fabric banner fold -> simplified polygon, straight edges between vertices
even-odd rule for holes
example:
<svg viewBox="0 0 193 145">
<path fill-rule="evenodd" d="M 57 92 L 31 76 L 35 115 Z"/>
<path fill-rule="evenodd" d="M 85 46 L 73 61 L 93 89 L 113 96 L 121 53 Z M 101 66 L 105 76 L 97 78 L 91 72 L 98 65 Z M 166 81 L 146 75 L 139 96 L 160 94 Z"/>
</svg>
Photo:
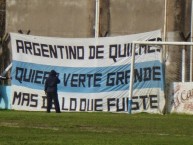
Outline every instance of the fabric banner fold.
<svg viewBox="0 0 193 145">
<path fill-rule="evenodd" d="M 123 36 L 99 38 L 61 38 L 36 36 L 11 33 L 11 40 L 13 60 L 12 73 L 11 71 L 12 81 L 12 109 L 20 110 L 39 111 L 45 111 L 46 107 L 46 97 L 44 93 L 44 84 L 45 80 L 48 76 L 49 71 L 53 69 L 57 72 L 61 81 L 58 87 L 58 92 L 61 111 L 96 111 L 119 112 L 128 112 L 128 103 L 130 75 L 130 69 L 132 49 L 132 42 L 137 40 L 144 41 L 161 41 L 161 34 L 160 30 L 150 32 Z M 162 50 L 160 46 L 144 45 L 137 45 L 135 54 L 134 89 L 132 99 L 132 112 L 135 113 L 141 112 L 156 113 L 162 113 L 165 105 L 163 76 L 162 69 L 161 54 Z"/>
</svg>

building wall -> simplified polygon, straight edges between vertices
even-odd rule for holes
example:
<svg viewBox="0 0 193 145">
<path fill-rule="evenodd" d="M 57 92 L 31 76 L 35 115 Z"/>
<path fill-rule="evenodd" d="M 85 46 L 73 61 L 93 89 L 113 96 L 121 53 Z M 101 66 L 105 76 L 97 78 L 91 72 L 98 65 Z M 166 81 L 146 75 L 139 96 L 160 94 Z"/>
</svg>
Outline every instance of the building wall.
<svg viewBox="0 0 193 145">
<path fill-rule="evenodd" d="M 6 16 L 6 32 L 16 32 L 21 29 L 25 32 L 29 30 L 32 32 L 29 34 L 47 36 L 68 37 L 70 38 L 75 37 L 90 37 L 93 35 L 94 17 L 95 16 L 94 11 L 94 1 L 90 0 L 33 0 L 7 0 L 6 11 L 7 11 Z"/>
<path fill-rule="evenodd" d="M 145 32 L 159 29 L 163 30 L 164 22 L 164 0 L 118 0 L 120 1 L 114 0 L 110 0 L 110 34 L 113 35 L 123 35 L 137 33 Z"/>
<path fill-rule="evenodd" d="M 65 37 L 94 37 L 95 13 L 95 0 L 32 0 L 7 0 L 6 21 L 6 32 L 16 32 L 20 29 L 26 32 L 30 29 L 31 34 L 40 35 L 50 36 Z M 160 29 L 163 29 L 164 19 L 164 0 L 146 0 L 142 2 L 139 0 L 105 0 L 107 1 L 100 0 L 101 6 L 100 20 L 101 29 L 106 22 L 107 30 L 109 35 L 123 35 L 143 32 Z"/>
</svg>

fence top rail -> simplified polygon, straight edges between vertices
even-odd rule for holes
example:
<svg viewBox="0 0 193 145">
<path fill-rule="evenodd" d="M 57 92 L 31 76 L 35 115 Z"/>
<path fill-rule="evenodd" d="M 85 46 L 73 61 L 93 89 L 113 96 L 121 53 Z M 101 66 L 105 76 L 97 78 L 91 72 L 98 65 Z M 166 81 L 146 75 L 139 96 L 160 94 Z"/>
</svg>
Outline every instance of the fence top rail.
<svg viewBox="0 0 193 145">
<path fill-rule="evenodd" d="M 131 43 L 136 44 L 146 44 L 149 45 L 147 44 L 152 45 L 193 45 L 193 42 L 170 42 L 156 41 L 134 41 Z"/>
</svg>

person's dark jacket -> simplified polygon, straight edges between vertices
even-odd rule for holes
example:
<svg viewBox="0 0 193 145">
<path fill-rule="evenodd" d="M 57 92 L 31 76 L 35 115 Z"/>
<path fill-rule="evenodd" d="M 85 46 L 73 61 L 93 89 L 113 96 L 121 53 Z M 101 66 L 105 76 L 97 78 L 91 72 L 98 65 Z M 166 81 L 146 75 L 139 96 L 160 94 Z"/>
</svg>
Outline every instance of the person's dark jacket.
<svg viewBox="0 0 193 145">
<path fill-rule="evenodd" d="M 45 87 L 44 91 L 47 93 L 52 92 L 57 92 L 57 84 L 61 83 L 60 82 L 60 80 L 58 78 L 57 73 L 53 70 L 52 70 L 49 75 L 50 76 L 46 79 L 45 83 Z"/>
</svg>

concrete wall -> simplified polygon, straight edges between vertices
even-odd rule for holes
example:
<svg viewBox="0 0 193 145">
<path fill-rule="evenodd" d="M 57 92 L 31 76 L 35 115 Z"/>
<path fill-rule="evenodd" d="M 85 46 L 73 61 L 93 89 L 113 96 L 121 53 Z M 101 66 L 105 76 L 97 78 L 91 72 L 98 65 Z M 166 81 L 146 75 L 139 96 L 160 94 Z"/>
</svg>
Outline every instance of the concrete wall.
<svg viewBox="0 0 193 145">
<path fill-rule="evenodd" d="M 159 29 L 163 29 L 164 23 L 164 0 L 110 0 L 110 34 L 113 35 L 121 35 L 137 33 L 150 31 Z"/>
<path fill-rule="evenodd" d="M 94 37 L 95 13 L 95 0 L 30 0 L 7 0 L 6 11 L 6 32 L 16 32 L 20 29 L 26 32 L 31 29 L 31 34 L 40 35 L 50 36 L 67 37 Z M 164 12 L 164 1 L 162 0 L 121 0 L 101 0 L 100 27 L 101 34 L 103 36 L 105 31 L 112 36 L 117 35 L 121 35 L 137 33 L 149 31 L 163 28 Z"/>
<path fill-rule="evenodd" d="M 94 1 L 90 0 L 7 0 L 6 7 L 6 32 L 16 32 L 20 29 L 26 32 L 29 30 L 32 32 L 30 34 L 46 36 L 69 37 L 92 37 L 94 31 L 93 29 L 94 25 L 95 9 Z"/>
</svg>

